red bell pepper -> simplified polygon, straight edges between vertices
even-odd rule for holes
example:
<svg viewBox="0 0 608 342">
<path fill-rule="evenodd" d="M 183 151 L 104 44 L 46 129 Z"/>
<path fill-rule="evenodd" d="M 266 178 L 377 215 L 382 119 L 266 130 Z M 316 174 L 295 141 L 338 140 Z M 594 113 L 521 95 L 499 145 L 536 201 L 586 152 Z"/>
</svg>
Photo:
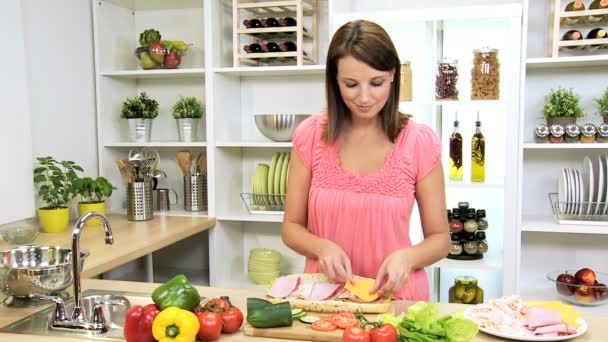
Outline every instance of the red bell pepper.
<svg viewBox="0 0 608 342">
<path fill-rule="evenodd" d="M 160 310 L 156 304 L 149 304 L 143 307 L 139 305 L 132 307 L 127 313 L 125 320 L 124 335 L 127 342 L 153 342 L 155 341 L 152 330 L 152 325 L 155 318 L 160 312 Z"/>
</svg>

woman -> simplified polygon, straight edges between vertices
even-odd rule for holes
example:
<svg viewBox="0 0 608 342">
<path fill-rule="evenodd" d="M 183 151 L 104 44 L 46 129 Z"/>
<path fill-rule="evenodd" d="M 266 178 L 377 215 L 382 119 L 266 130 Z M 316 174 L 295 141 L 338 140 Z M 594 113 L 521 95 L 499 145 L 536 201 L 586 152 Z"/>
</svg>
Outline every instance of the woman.
<svg viewBox="0 0 608 342">
<path fill-rule="evenodd" d="M 328 105 L 327 115 L 314 116 L 301 123 L 294 134 L 285 213 L 282 229 L 282 238 L 285 244 L 307 258 L 305 273 L 322 272 L 334 281 L 342 283 L 352 280 L 352 274 L 377 279 L 371 293 L 385 294 L 392 293 L 398 299 L 429 300 L 428 283 L 424 268 L 449 255 L 450 241 L 446 214 L 444 179 L 441 163 L 441 144 L 437 136 L 429 127 L 415 122 L 398 112 L 399 76 L 400 63 L 395 47 L 387 33 L 379 25 L 366 21 L 358 20 L 344 25 L 335 34 L 330 44 L 326 65 L 326 94 Z M 425 240 L 413 247 L 409 237 L 409 223 L 414 201 L 418 203 Z"/>
</svg>

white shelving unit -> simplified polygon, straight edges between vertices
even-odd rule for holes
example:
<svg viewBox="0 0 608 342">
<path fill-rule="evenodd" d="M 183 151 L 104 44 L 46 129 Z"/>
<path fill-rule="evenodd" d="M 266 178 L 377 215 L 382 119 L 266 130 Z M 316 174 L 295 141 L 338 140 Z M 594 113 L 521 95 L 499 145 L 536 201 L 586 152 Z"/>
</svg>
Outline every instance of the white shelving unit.
<svg viewBox="0 0 608 342">
<path fill-rule="evenodd" d="M 153 79 L 176 78 L 204 78 L 204 68 L 192 68 L 190 69 L 164 69 L 142 70 L 124 70 L 105 72 L 100 73 L 101 76 L 117 78 L 138 79 Z"/>
<path fill-rule="evenodd" d="M 565 68 L 588 67 L 593 67 L 608 66 L 608 56 L 604 55 L 591 55 L 587 56 L 580 56 L 558 57 L 543 57 L 529 58 L 525 61 L 528 69 L 555 68 Z"/>
<path fill-rule="evenodd" d="M 527 150 L 579 150 L 592 149 L 604 150 L 604 151 L 608 149 L 608 144 L 598 143 L 564 143 L 560 144 L 542 143 L 526 143 L 523 147 Z"/>
<path fill-rule="evenodd" d="M 563 233 L 578 234 L 608 234 L 608 224 L 602 225 L 569 225 L 557 224 L 553 216 L 546 216 L 539 215 L 535 216 L 527 216 L 523 218 L 522 231 L 529 232 Z"/>
</svg>

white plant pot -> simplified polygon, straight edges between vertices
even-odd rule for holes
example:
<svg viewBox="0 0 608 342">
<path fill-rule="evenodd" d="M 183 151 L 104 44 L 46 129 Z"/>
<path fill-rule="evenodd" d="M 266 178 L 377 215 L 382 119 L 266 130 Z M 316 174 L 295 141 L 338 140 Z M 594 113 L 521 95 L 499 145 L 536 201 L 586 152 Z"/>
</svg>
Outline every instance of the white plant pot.
<svg viewBox="0 0 608 342">
<path fill-rule="evenodd" d="M 194 142 L 198 140 L 198 134 L 197 136 L 198 128 L 198 124 L 200 119 L 194 118 L 185 118 L 181 119 L 176 119 L 177 128 L 178 132 L 178 138 L 180 142 Z"/>
</svg>

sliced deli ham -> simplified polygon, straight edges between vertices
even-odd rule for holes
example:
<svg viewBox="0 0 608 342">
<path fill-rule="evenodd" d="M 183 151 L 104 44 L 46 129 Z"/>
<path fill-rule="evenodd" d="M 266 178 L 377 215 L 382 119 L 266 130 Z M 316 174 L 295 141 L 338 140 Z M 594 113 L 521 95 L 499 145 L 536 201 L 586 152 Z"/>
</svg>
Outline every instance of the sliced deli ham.
<svg viewBox="0 0 608 342">
<path fill-rule="evenodd" d="M 547 326 L 556 325 L 563 323 L 563 321 L 560 313 L 556 311 L 546 309 L 537 307 L 533 307 L 528 309 L 528 328 L 535 329 L 539 327 L 543 327 Z"/>
<path fill-rule="evenodd" d="M 562 334 L 566 335 L 569 334 L 569 330 L 566 324 L 562 323 L 560 324 L 550 325 L 536 328 L 534 332 L 535 335 L 556 334 L 560 335 Z"/>
<path fill-rule="evenodd" d="M 297 288 L 300 283 L 300 277 L 283 277 L 281 278 L 277 278 L 274 282 L 268 294 L 268 296 L 276 298 L 286 298 Z"/>
<path fill-rule="evenodd" d="M 297 289 L 292 293 L 290 297 L 292 297 L 300 299 L 307 299 L 310 297 L 314 283 L 312 282 L 301 282 Z"/>
<path fill-rule="evenodd" d="M 327 300 L 334 297 L 337 292 L 342 290 L 344 286 L 343 284 L 337 284 L 322 282 L 315 282 L 313 286 L 308 300 L 314 301 L 318 301 Z"/>
</svg>

